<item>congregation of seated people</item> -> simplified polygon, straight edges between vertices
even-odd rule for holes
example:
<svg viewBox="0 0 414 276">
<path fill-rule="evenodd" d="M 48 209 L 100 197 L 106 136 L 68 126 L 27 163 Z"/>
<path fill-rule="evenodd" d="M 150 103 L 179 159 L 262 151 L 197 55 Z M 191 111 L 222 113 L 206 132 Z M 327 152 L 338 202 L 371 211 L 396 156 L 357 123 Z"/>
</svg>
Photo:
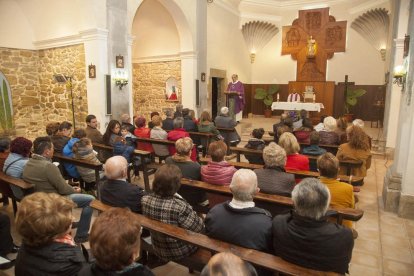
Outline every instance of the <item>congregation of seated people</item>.
<svg viewBox="0 0 414 276">
<path fill-rule="evenodd" d="M 234 128 L 237 124 L 228 114 L 228 109 L 224 108 L 214 121 L 206 110 L 197 121 L 191 111 L 178 105 L 175 114 L 168 109 L 165 120 L 158 112 L 151 113 L 149 125 L 143 115 L 136 116 L 132 123 L 128 114 L 123 114 L 119 120 L 111 120 L 102 135 L 95 115 L 86 116 L 86 128 L 72 130 L 72 124 L 68 122 L 47 124 L 47 136 L 36 138 L 33 142 L 23 137 L 0 139 L 0 168 L 6 174 L 34 185 L 34 194 L 27 195 L 13 186 L 13 194 L 21 200 L 16 218 L 16 230 L 22 237 L 21 249 L 15 245 L 10 234 L 10 222 L 1 223 L 1 239 L 9 242 L 0 250 L 2 258 L 18 250 L 17 259 L 9 263 L 15 267 L 16 275 L 38 275 L 44 273 L 50 275 L 153 275 L 150 269 L 139 263 L 141 227 L 132 213 L 140 213 L 150 218 L 240 246 L 277 255 L 289 262 L 311 269 L 341 273 L 347 273 L 356 234 L 351 221 L 345 221 L 343 226 L 329 220 L 327 214 L 329 206 L 355 208 L 355 201 L 351 185 L 337 181 L 340 171 L 339 160 L 363 160 L 363 166 L 352 173 L 364 177 L 371 161 L 369 138 L 360 126 L 327 117 L 322 120 L 323 127 L 317 132 L 303 111 L 296 121 L 284 115 L 274 129 L 276 143 L 264 144 L 264 129 L 254 129 L 246 147 L 263 151 L 262 156 L 251 156 L 248 161 L 265 166 L 260 170 L 237 169 L 225 160 L 231 141 L 241 141 L 237 132 L 222 134 L 217 128 Z M 145 190 L 128 181 L 128 168 L 134 161 L 134 149 L 144 150 L 166 158 L 164 163 L 155 173 L 150 190 Z M 197 253 L 197 247 L 151 230 L 151 239 L 155 254 L 161 261 L 176 261 Z M 269 211 L 255 206 L 254 197 L 258 192 L 291 197 L 295 208 L 290 212 L 273 217 Z M 223 269 L 229 269 L 226 262 L 235 262 L 239 267 L 241 275 L 267 275 L 269 271 L 245 263 L 236 256 L 218 254 L 212 258 L 201 274 L 205 275 L 217 268 L 209 263 L 222 262 Z M 232 199 L 209 194 L 204 191 L 181 185 L 181 178 L 207 182 L 211 184 L 228 186 L 232 194 Z M 196 146 L 190 136 L 191 132 L 202 132 L 214 134 L 207 149 L 209 161 L 204 165 L 198 164 L 196 156 Z M 98 186 L 94 170 L 80 165 L 53 162 L 55 152 L 71 158 L 104 165 Z M 297 179 L 285 169 L 310 171 L 308 155 L 318 155 L 317 167 L 321 179 L 313 178 Z M 115 208 L 100 214 L 91 227 L 92 210 L 90 204 L 97 194 L 102 202 Z M 320 148 L 322 137 L 339 146 L 337 157 Z M 160 145 L 137 142 L 137 137 L 174 141 L 175 145 Z M 112 154 L 93 151 L 93 143 L 104 144 L 113 148 Z M 95 259 L 91 263 L 80 245 L 86 241 L 90 242 L 91 252 Z M 72 208 L 82 208 L 79 221 L 73 221 Z M 195 211 L 197 206 L 209 207 L 206 216 Z M 298 140 L 311 145 L 301 151 Z M 75 184 L 79 181 L 85 183 L 82 189 Z"/>
</svg>

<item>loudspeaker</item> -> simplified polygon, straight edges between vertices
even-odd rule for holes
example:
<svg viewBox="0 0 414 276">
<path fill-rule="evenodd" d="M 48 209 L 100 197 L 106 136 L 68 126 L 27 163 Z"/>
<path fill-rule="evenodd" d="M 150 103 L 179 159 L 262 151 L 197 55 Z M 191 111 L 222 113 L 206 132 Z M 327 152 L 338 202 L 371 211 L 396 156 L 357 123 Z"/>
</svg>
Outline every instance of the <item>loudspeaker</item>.
<svg viewBox="0 0 414 276">
<path fill-rule="evenodd" d="M 105 81 L 106 99 L 106 111 L 107 115 L 111 115 L 112 114 L 111 101 L 111 75 L 105 75 Z"/>
</svg>

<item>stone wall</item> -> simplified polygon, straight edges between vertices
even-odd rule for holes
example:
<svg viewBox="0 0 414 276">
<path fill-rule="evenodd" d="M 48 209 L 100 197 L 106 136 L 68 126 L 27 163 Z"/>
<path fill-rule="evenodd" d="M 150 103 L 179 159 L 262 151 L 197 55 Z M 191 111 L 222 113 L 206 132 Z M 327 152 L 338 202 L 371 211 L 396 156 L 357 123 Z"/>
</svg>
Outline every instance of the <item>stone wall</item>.
<svg viewBox="0 0 414 276">
<path fill-rule="evenodd" d="M 85 127 L 84 119 L 87 114 L 87 108 L 84 49 L 83 45 L 70 46 L 36 51 L 4 48 L 0 48 L 0 70 L 6 77 L 10 85 L 12 97 L 14 120 L 14 130 L 10 133 L 6 133 L 0 128 L 0 135 L 11 134 L 14 136 L 22 136 L 33 139 L 39 136 L 45 135 L 45 126 L 51 121 L 72 121 L 72 116 L 70 96 L 70 90 L 64 85 L 57 84 L 53 77 L 54 74 L 61 73 L 74 76 L 73 88 L 76 119 L 76 127 Z"/>
<path fill-rule="evenodd" d="M 133 64 L 133 98 L 134 104 L 133 106 L 134 114 L 141 114 L 145 116 L 148 121 L 151 111 L 157 111 L 161 113 L 164 108 L 171 108 L 175 109 L 176 102 L 170 102 L 166 100 L 165 91 L 166 80 L 170 77 L 176 77 L 178 84 L 178 99 L 181 103 L 182 92 L 181 87 L 181 61 L 167 61 L 165 62 L 143 63 L 137 63 Z"/>
</svg>

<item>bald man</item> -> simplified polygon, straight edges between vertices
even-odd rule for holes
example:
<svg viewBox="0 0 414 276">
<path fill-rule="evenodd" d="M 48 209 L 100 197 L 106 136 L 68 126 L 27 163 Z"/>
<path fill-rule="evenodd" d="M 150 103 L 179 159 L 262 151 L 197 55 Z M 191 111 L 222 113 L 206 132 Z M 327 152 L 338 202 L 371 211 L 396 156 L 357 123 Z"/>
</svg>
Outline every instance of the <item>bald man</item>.
<svg viewBox="0 0 414 276">
<path fill-rule="evenodd" d="M 208 263 L 203 269 L 200 276 L 215 276 L 219 275 L 236 276 L 254 276 L 258 275 L 254 267 L 250 264 L 244 261 L 239 257 L 230 252 L 222 252 L 215 255 L 210 259 Z"/>
<path fill-rule="evenodd" d="M 213 207 L 206 216 L 205 223 L 206 234 L 211 237 L 241 246 L 261 251 L 270 252 L 272 245 L 272 238 L 271 234 L 272 222 L 271 214 L 266 210 L 256 207 L 252 197 L 259 191 L 257 184 L 257 176 L 252 170 L 244 169 L 239 169 L 233 176 L 230 186 L 230 189 L 233 195 L 233 200 L 219 204 Z"/>
<path fill-rule="evenodd" d="M 144 194 L 144 190 L 137 186 L 127 182 L 127 169 L 128 165 L 127 161 L 124 157 L 120 156 L 115 156 L 108 159 L 105 164 L 105 175 L 107 179 L 100 187 L 101 201 L 106 204 L 116 207 L 122 207 L 120 208 L 128 207 L 132 211 L 136 213 L 141 213 L 141 199 Z"/>
</svg>

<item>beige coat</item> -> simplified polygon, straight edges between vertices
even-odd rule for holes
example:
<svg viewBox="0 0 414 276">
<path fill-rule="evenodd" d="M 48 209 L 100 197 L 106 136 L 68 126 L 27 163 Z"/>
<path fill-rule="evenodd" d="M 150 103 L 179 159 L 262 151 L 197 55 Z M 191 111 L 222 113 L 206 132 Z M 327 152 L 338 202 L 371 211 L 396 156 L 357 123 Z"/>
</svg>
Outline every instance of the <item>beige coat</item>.
<svg viewBox="0 0 414 276">
<path fill-rule="evenodd" d="M 341 161 L 342 160 L 360 160 L 364 163 L 358 168 L 353 168 L 350 175 L 366 177 L 366 171 L 370 168 L 371 164 L 371 154 L 370 150 L 357 150 L 352 148 L 349 144 L 350 143 L 340 144 L 336 157 Z M 346 168 L 341 166 L 339 174 L 346 174 Z"/>
</svg>

